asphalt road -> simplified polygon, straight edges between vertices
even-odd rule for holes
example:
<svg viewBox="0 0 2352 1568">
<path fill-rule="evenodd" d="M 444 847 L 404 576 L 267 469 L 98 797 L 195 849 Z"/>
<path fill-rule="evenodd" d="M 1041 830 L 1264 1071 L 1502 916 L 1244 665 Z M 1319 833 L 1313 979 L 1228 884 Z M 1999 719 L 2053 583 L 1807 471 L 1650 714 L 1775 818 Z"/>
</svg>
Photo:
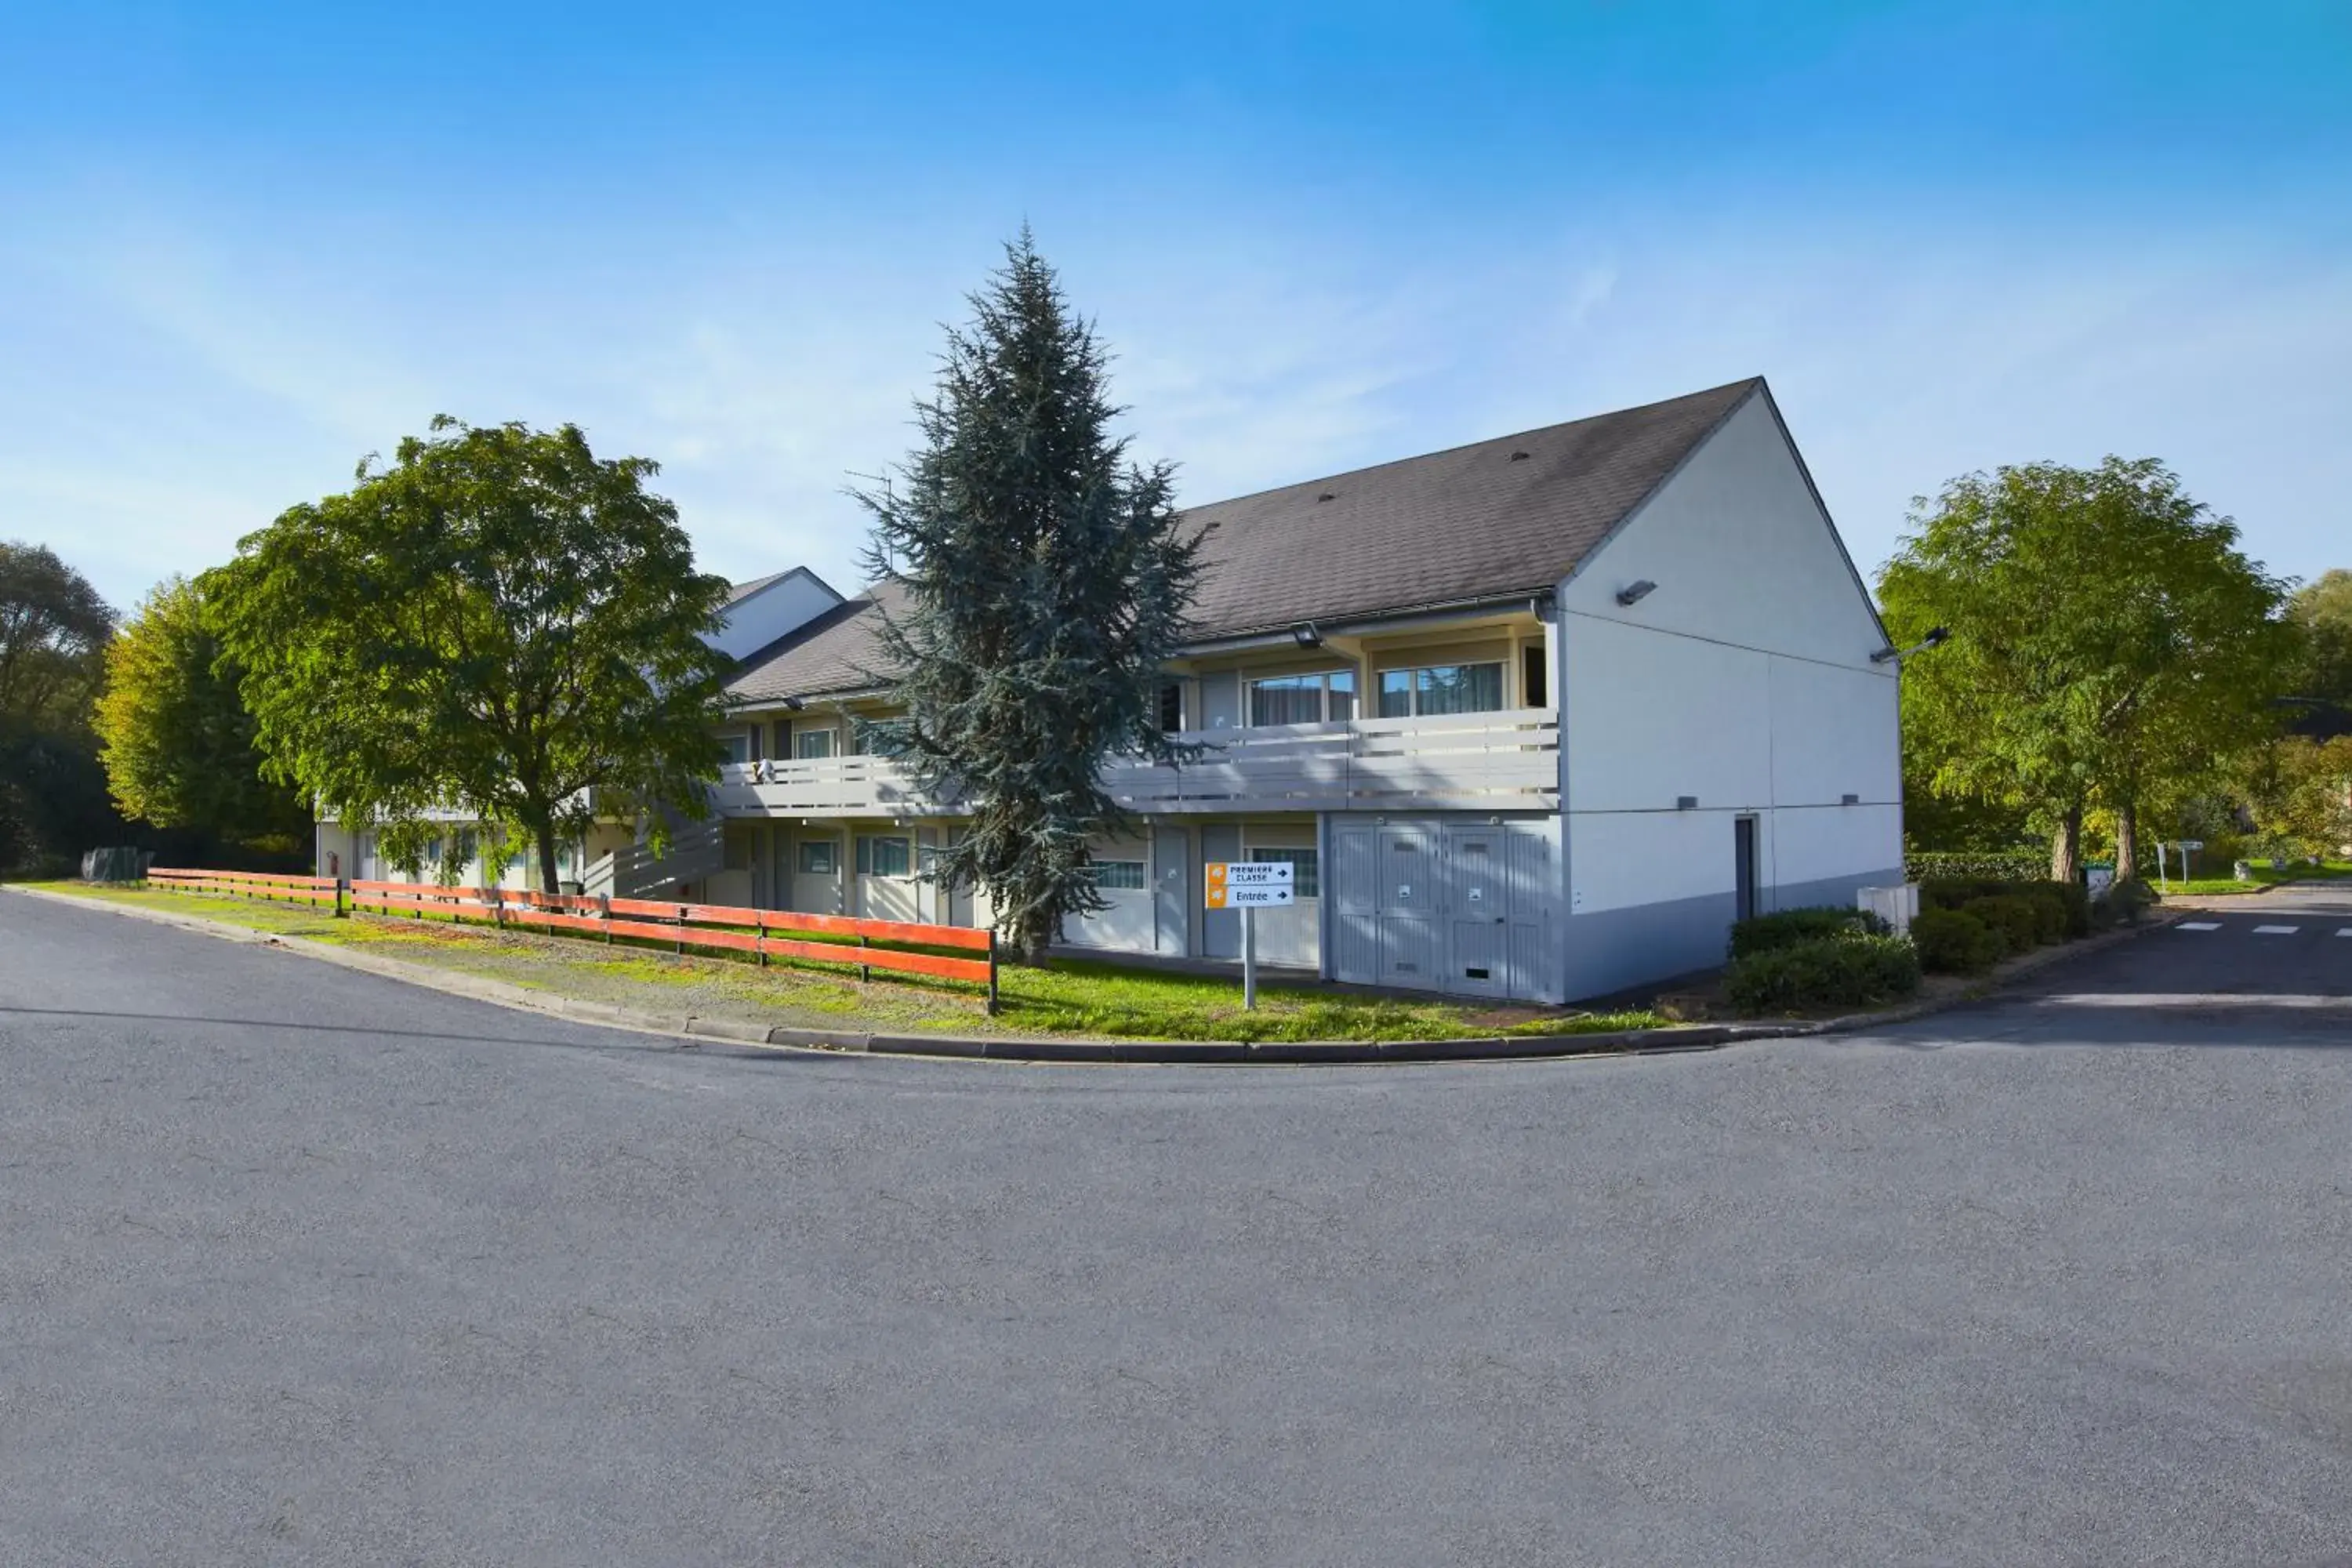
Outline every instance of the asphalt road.
<svg viewBox="0 0 2352 1568">
<path fill-rule="evenodd" d="M 1860 1039 L 1777 1042 L 1658 1059 L 1338 1069 L 1048 1068 L 692 1051 L 465 1002 L 256 947 L 0 895 L 0 1563 L 47 1563 L 2321 1564 L 2352 1554 L 2352 900 L 2286 897 L 2061 968 L 2029 996 Z"/>
</svg>

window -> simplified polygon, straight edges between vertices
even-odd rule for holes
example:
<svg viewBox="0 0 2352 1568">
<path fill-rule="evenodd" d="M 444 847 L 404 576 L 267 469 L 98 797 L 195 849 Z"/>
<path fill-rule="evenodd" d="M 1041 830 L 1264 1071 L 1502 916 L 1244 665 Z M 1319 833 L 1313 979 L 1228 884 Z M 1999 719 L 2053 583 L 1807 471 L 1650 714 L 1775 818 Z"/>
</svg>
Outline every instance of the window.
<svg viewBox="0 0 2352 1568">
<path fill-rule="evenodd" d="M 750 823 L 729 823 L 722 826 L 722 869 L 729 871 L 748 871 L 752 868 L 756 841 L 756 826 Z"/>
<path fill-rule="evenodd" d="M 796 865 L 799 874 L 834 876 L 837 871 L 837 843 L 830 838 L 804 838 L 798 840 L 796 847 Z"/>
<path fill-rule="evenodd" d="M 1354 707 L 1354 673 L 1349 669 L 1319 673 L 1260 679 L 1250 682 L 1250 722 L 1255 726 L 1319 722 L 1352 718 Z"/>
<path fill-rule="evenodd" d="M 1183 730 L 1183 682 L 1171 680 L 1161 683 L 1159 691 L 1159 726 L 1163 732 L 1176 732 Z"/>
<path fill-rule="evenodd" d="M 1379 701 L 1380 716 L 1385 718 L 1494 711 L 1501 710 L 1503 665 L 1498 662 L 1445 665 L 1381 671 Z"/>
<path fill-rule="evenodd" d="M 470 827 L 458 830 L 456 838 L 454 856 L 456 864 L 460 867 L 472 863 L 477 858 L 478 845 L 478 831 Z"/>
<path fill-rule="evenodd" d="M 746 763 L 751 760 L 750 738 L 747 732 L 736 731 L 719 737 L 726 763 L 735 764 Z"/>
<path fill-rule="evenodd" d="M 860 835 L 856 841 L 856 868 L 857 874 L 903 879 L 912 874 L 911 841 L 904 837 Z"/>
<path fill-rule="evenodd" d="M 1147 888 L 1144 861 L 1139 860 L 1097 860 L 1089 862 L 1097 888 L 1107 891 L 1141 891 Z"/>
<path fill-rule="evenodd" d="M 1246 851 L 1245 858 L 1251 862 L 1286 863 L 1293 867 L 1293 895 L 1296 900 L 1319 898 L 1319 852 L 1316 847 L 1253 847 Z"/>
<path fill-rule="evenodd" d="M 832 728 L 795 728 L 793 736 L 793 757 L 800 760 L 818 760 L 833 758 L 835 754 L 836 731 Z"/>
</svg>

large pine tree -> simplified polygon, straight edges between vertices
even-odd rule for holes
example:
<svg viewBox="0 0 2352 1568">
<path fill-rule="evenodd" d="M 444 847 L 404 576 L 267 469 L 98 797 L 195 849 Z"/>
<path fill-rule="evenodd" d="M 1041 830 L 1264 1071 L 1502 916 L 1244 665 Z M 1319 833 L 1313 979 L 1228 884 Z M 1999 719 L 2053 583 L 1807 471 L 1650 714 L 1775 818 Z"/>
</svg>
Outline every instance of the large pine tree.
<svg viewBox="0 0 2352 1568">
<path fill-rule="evenodd" d="M 1199 570 L 1198 539 L 1183 534 L 1173 501 L 1171 465 L 1138 466 L 1110 426 L 1125 411 L 1108 399 L 1106 350 L 1069 304 L 1024 226 L 1001 269 L 971 298 L 972 321 L 950 332 L 935 398 L 917 405 L 922 443 L 889 482 L 859 496 L 876 520 L 868 565 L 895 588 L 883 616 L 885 660 L 906 712 L 877 733 L 877 748 L 904 759 L 929 791 L 961 801 L 970 827 L 938 856 L 933 875 L 950 887 L 983 889 L 1017 956 L 1034 963 L 1058 935 L 1065 916 L 1105 907 L 1089 866 L 1089 840 L 1131 826 L 1097 780 L 1104 761 L 1121 753 L 1181 763 L 1193 749 L 1172 744 L 1158 727 L 1158 676 L 1177 647 Z"/>
</svg>

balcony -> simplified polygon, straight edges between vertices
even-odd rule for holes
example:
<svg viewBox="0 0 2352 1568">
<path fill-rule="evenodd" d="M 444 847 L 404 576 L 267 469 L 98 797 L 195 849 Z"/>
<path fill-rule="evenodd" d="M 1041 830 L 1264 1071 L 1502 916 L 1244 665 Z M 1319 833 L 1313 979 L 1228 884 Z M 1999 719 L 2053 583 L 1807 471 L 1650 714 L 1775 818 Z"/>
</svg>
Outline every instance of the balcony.
<svg viewBox="0 0 2352 1568">
<path fill-rule="evenodd" d="M 1497 712 L 1192 731 L 1176 738 L 1211 747 L 1200 760 L 1182 768 L 1130 762 L 1116 762 L 1105 770 L 1104 785 L 1123 808 L 1139 815 L 1430 810 L 1551 811 L 1559 805 L 1559 728 L 1556 710 L 1523 709 Z M 954 815 L 953 807 L 924 798 L 899 763 L 874 755 L 728 764 L 714 792 L 714 805 L 723 816 L 893 817 Z"/>
</svg>

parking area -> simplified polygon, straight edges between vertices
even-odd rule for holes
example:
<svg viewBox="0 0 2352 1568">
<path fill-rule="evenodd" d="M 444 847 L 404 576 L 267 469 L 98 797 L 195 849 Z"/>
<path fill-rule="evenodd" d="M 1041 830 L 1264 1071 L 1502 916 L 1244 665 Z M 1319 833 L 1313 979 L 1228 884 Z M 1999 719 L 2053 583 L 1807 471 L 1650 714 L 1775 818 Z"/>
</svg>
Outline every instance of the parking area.
<svg viewBox="0 0 2352 1568">
<path fill-rule="evenodd" d="M 1790 1040 L 1664 1058 L 1334 1069 L 1074 1068 L 762 1055 L 577 1027 L 103 912 L 0 898 L 0 1562 L 349 1563 L 2309 1563 L 2352 1552 L 2352 910 L 2298 892 L 2061 966 L 2021 995 L 1861 1037 Z"/>
</svg>

